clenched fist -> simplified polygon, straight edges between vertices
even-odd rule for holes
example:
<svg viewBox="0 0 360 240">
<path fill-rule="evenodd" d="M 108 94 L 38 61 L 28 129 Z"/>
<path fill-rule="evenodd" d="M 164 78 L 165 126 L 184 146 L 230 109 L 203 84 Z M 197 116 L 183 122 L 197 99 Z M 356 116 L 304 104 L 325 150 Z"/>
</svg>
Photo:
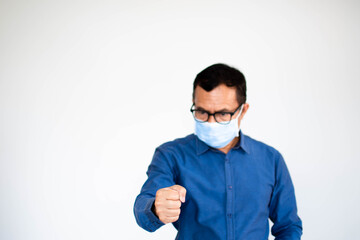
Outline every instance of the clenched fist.
<svg viewBox="0 0 360 240">
<path fill-rule="evenodd" d="M 179 219 L 180 211 L 181 204 L 185 202 L 186 190 L 185 188 L 179 185 L 173 185 L 173 186 L 166 188 L 159 189 L 156 194 L 154 205 L 154 211 L 158 218 L 165 224 L 174 222 Z"/>
</svg>

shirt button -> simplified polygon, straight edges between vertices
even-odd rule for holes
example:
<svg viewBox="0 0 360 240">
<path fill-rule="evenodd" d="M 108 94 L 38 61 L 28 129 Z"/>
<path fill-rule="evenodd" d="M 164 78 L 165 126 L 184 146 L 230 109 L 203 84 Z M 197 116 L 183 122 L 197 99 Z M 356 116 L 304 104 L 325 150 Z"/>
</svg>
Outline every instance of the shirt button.
<svg viewBox="0 0 360 240">
<path fill-rule="evenodd" d="M 231 215 L 230 213 L 226 215 L 230 218 L 232 217 L 232 214 Z"/>
<path fill-rule="evenodd" d="M 228 189 L 232 190 L 232 185 L 230 185 L 229 184 Z"/>
</svg>

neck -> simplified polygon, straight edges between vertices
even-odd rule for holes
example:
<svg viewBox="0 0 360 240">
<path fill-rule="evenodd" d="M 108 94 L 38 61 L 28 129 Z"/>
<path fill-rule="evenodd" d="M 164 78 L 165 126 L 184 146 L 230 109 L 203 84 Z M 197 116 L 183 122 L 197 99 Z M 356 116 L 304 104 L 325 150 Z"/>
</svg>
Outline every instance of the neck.
<svg viewBox="0 0 360 240">
<path fill-rule="evenodd" d="M 229 144 L 222 148 L 217 149 L 220 150 L 220 151 L 225 153 L 226 154 L 238 143 L 239 139 L 239 137 L 235 137 Z"/>
</svg>

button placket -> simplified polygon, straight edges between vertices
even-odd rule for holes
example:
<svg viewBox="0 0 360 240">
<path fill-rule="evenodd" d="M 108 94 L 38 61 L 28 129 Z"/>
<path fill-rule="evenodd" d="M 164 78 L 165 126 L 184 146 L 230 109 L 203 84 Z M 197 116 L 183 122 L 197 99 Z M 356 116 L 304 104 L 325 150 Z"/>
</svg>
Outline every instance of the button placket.
<svg viewBox="0 0 360 240">
<path fill-rule="evenodd" d="M 234 239 L 233 224 L 233 212 L 232 214 L 233 208 L 233 192 L 232 190 L 233 186 L 232 179 L 231 162 L 229 158 L 229 152 L 225 157 L 225 166 L 226 194 L 226 201 L 227 231 L 227 238 L 228 240 L 232 240 Z"/>
</svg>

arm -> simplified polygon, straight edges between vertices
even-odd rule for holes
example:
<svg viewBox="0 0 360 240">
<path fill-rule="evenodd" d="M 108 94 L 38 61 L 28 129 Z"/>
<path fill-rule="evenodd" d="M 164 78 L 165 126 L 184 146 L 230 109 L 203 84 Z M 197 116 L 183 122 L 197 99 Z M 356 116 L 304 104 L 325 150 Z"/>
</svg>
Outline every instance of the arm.
<svg viewBox="0 0 360 240">
<path fill-rule="evenodd" d="M 137 222 L 139 226 L 146 230 L 150 232 L 154 232 L 159 228 L 164 225 L 154 213 L 152 209 L 154 205 L 156 193 L 159 189 L 175 185 L 175 175 L 174 164 L 170 156 L 158 149 L 156 149 L 151 163 L 149 167 L 147 172 L 148 178 L 142 187 L 141 192 L 137 197 L 135 201 L 134 208 L 134 214 Z"/>
<path fill-rule="evenodd" d="M 297 216 L 297 209 L 294 189 L 292 181 L 289 172 L 282 156 L 280 153 L 276 162 L 275 171 L 275 184 L 270 202 L 269 211 L 270 209 L 270 219 L 274 224 L 271 230 L 272 235 L 275 236 L 275 240 L 297 240 L 301 239 L 302 231 L 302 223 L 301 219 Z"/>
</svg>

